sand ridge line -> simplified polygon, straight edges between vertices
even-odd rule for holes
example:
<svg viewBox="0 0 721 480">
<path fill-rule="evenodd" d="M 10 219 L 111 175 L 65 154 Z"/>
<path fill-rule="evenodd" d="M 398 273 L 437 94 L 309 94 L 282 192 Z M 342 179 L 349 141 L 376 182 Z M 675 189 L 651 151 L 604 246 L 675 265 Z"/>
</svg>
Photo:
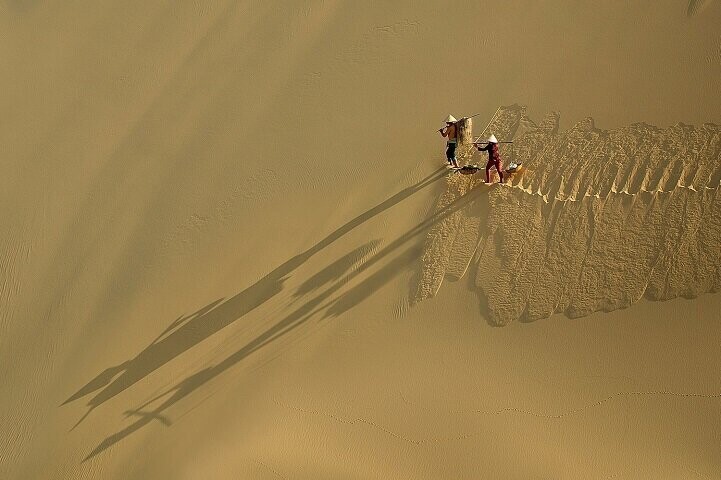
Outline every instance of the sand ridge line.
<svg viewBox="0 0 721 480">
<path fill-rule="evenodd" d="M 663 300 L 682 296 L 690 298 L 721 289 L 721 258 L 716 254 L 721 236 L 721 200 L 718 187 L 721 183 L 721 129 L 711 124 L 699 129 L 682 125 L 663 130 L 640 123 L 608 133 L 595 128 L 590 118 L 562 134 L 557 133 L 558 115 L 552 115 L 538 126 L 526 117 L 524 107 L 506 107 L 494 122 L 493 132 L 509 139 L 518 133 L 518 159 L 523 159 L 526 171 L 497 186 L 482 187 L 483 179 L 458 175 L 447 178 L 446 190 L 436 203 L 439 210 L 455 198 L 477 187 L 488 192 L 487 202 L 476 202 L 434 226 L 427 236 L 415 301 L 435 296 L 446 277 L 458 280 L 471 268 L 482 311 L 491 325 L 502 326 L 514 320 L 533 321 L 560 312 L 571 318 L 624 308 L 644 298 Z"/>
<path fill-rule="evenodd" d="M 693 186 L 677 185 L 674 189 L 668 190 L 652 190 L 640 189 L 634 193 L 630 193 L 627 191 L 617 191 L 612 189 L 603 197 L 598 194 L 590 194 L 586 193 L 581 197 L 567 197 L 556 195 L 552 200 L 559 202 L 580 202 L 587 198 L 594 198 L 604 200 L 613 194 L 633 197 L 643 193 L 652 195 L 663 194 L 670 194 L 679 189 L 686 189 L 694 192 L 698 192 L 703 190 L 714 191 L 718 189 L 721 183 L 717 186 L 704 186 L 699 189 Z M 529 189 L 523 188 L 522 184 L 512 184 L 504 183 L 498 185 L 504 187 L 519 190 L 529 195 L 533 195 L 541 197 L 545 203 L 549 203 L 549 196 L 550 192 L 544 193 L 537 191 L 535 192 Z"/>
<path fill-rule="evenodd" d="M 678 187 L 700 190 L 706 187 L 717 188 L 721 183 L 721 127 L 714 124 L 705 124 L 700 127 L 679 124 L 666 128 L 660 128 L 644 123 L 638 123 L 613 130 L 602 130 L 596 127 L 593 118 L 589 117 L 565 131 L 559 131 L 560 114 L 550 113 L 539 125 L 527 117 L 525 107 L 514 105 L 502 108 L 501 113 L 492 121 L 490 130 L 500 137 L 513 140 L 513 144 L 500 144 L 503 161 L 521 163 L 525 166 L 524 172 L 511 176 L 509 183 L 519 186 L 528 193 L 538 194 L 546 198 L 571 199 L 588 196 L 604 197 L 611 192 L 634 194 L 640 191 L 657 192 L 673 191 Z"/>
</svg>

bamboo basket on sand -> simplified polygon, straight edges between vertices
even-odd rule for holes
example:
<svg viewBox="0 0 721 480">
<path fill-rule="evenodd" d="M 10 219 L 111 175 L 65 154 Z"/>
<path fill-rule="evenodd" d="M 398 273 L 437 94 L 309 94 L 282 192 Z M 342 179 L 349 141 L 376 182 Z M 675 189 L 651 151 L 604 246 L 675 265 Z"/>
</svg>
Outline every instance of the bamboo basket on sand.
<svg viewBox="0 0 721 480">
<path fill-rule="evenodd" d="M 472 118 L 464 118 L 459 119 L 456 125 L 457 127 L 457 136 L 458 146 L 466 147 L 472 144 L 473 140 L 472 127 Z"/>
<path fill-rule="evenodd" d="M 457 121 L 456 125 L 457 129 L 457 139 L 458 155 L 458 160 L 465 161 L 471 156 L 472 152 L 473 135 L 472 130 L 472 118 L 464 117 Z"/>
</svg>

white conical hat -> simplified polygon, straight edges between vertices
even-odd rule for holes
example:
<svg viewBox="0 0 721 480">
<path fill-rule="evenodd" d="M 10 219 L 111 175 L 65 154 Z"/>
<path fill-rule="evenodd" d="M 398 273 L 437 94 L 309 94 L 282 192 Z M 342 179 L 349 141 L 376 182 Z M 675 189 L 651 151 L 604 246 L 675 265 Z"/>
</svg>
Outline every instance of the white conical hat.
<svg viewBox="0 0 721 480">
<path fill-rule="evenodd" d="M 491 143 L 498 143 L 498 141 L 496 137 L 492 134 L 488 139 L 488 142 Z"/>
<path fill-rule="evenodd" d="M 451 115 L 449 114 L 445 121 L 447 123 L 453 123 L 457 122 L 457 119 Z"/>
</svg>

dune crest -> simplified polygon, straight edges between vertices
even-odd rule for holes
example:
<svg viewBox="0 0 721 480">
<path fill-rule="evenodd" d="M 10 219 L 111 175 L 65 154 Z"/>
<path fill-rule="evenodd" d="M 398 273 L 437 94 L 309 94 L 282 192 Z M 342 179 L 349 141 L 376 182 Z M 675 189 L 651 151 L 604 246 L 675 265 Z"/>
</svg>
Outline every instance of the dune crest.
<svg viewBox="0 0 721 480">
<path fill-rule="evenodd" d="M 490 127 L 500 138 L 513 139 L 515 148 L 504 147 L 504 161 L 522 161 L 528 170 L 502 186 L 484 186 L 481 172 L 471 177 L 458 175 L 448 178 L 446 191 L 438 202 L 437 209 L 475 189 L 487 189 L 487 195 L 479 195 L 476 200 L 435 226 L 429 233 L 422 259 L 422 271 L 415 299 L 419 301 L 435 294 L 445 278 L 457 280 L 468 274 L 481 302 L 482 312 L 493 325 L 505 325 L 515 320 L 532 321 L 562 312 L 569 317 L 581 317 L 597 311 L 610 311 L 630 306 L 642 298 L 665 300 L 677 297 L 691 298 L 721 289 L 721 256 L 717 250 L 721 237 L 721 199 L 718 192 L 721 179 L 721 127 L 711 124 L 696 127 L 680 124 L 664 129 L 641 123 L 610 131 L 599 130 L 590 117 L 565 132 L 558 133 L 558 114 L 550 114 L 540 125 L 527 118 L 524 107 L 512 106 L 503 108 Z"/>
</svg>

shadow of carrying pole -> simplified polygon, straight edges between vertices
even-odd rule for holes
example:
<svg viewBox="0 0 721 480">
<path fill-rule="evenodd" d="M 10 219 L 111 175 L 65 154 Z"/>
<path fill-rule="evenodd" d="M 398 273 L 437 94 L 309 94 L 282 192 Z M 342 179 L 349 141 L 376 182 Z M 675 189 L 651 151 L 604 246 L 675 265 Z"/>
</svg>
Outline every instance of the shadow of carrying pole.
<svg viewBox="0 0 721 480">
<path fill-rule="evenodd" d="M 141 418 L 124 429 L 106 438 L 92 451 L 85 457 L 84 462 L 97 455 L 156 419 L 163 419 L 162 423 L 166 424 L 170 421 L 163 414 L 166 410 L 251 354 L 307 322 L 311 317 L 329 307 L 323 319 L 337 315 L 349 308 L 346 303 L 335 300 L 323 304 L 347 283 L 402 247 L 415 237 L 425 232 L 434 225 L 478 198 L 479 194 L 488 195 L 487 190 L 475 189 L 457 199 L 392 242 L 326 290 L 291 313 L 286 317 L 252 340 L 243 347 L 214 366 L 204 369 L 188 377 L 164 393 L 152 399 L 131 412 Z M 143 408 L 168 395 L 167 399 L 151 412 L 144 412 Z M 397 262 L 391 261 L 381 272 L 395 268 Z M 399 257 L 405 260 L 408 252 L 414 250 L 413 245 Z M 357 288 L 373 287 L 362 281 Z M 366 298 L 373 292 L 364 292 L 361 298 Z"/>
<path fill-rule="evenodd" d="M 76 426 L 96 408 L 141 380 L 151 373 L 215 333 L 233 323 L 282 291 L 284 282 L 290 274 L 313 256 L 354 229 L 442 178 L 446 175 L 446 168 L 439 168 L 417 183 L 402 190 L 371 209 L 356 217 L 330 234 L 308 250 L 291 258 L 249 287 L 227 300 L 217 300 L 189 316 L 177 319 L 157 338 L 134 358 L 105 370 L 68 398 L 62 405 L 69 403 L 99 390 L 97 394 L 88 401 L 89 410 L 78 422 Z"/>
</svg>

